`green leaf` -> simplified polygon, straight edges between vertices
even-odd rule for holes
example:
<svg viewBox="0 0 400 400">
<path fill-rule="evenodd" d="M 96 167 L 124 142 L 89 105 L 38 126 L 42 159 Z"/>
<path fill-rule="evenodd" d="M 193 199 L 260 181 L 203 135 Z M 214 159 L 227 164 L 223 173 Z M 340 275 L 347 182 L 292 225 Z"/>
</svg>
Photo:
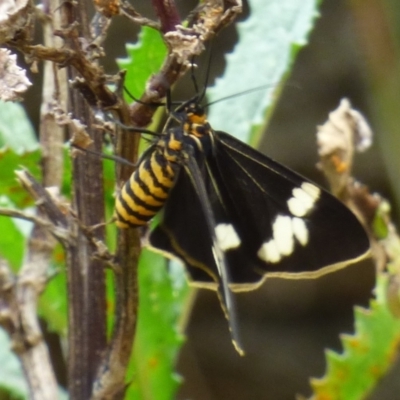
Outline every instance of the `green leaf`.
<svg viewBox="0 0 400 400">
<path fill-rule="evenodd" d="M 132 381 L 128 390 L 127 399 L 147 399 L 168 400 L 173 398 L 180 382 L 180 377 L 173 372 L 179 350 L 184 340 L 182 335 L 179 331 L 179 321 L 183 314 L 183 309 L 189 290 L 182 267 L 178 268 L 174 267 L 167 269 L 167 263 L 164 258 L 150 251 L 144 250 L 141 257 L 139 268 L 140 307 L 138 324 L 133 355 L 133 368 L 128 376 L 132 376 Z"/>
<path fill-rule="evenodd" d="M 24 254 L 26 239 L 31 229 L 32 225 L 30 222 L 12 218 L 5 216 L 0 216 L 0 257 L 8 261 L 14 272 L 17 271 L 21 264 Z M 4 196 L 0 196 L 0 207 L 15 209 L 15 206 L 8 197 L 3 195 Z"/>
<path fill-rule="evenodd" d="M 0 368 L 0 387 L 6 389 L 17 399 L 28 399 L 28 388 L 23 373 L 20 363 L 16 356 L 10 349 L 11 344 L 8 336 L 4 330 L 0 329 L 0 361 L 1 359 Z"/>
<path fill-rule="evenodd" d="M 43 293 L 40 296 L 38 304 L 38 314 L 47 322 L 49 330 L 58 333 L 61 337 L 66 337 L 67 333 L 67 286 L 65 270 L 65 259 L 64 252 L 60 245 L 57 245 L 53 253 L 53 259 L 55 263 L 53 267 L 54 274 L 48 282 Z"/>
<path fill-rule="evenodd" d="M 366 398 L 367 396 L 393 364 L 396 358 L 400 339 L 400 319 L 395 318 L 389 310 L 386 297 L 388 281 L 388 275 L 381 274 L 378 279 L 376 290 L 376 299 L 371 301 L 369 309 L 355 307 L 355 335 L 341 335 L 344 350 L 342 354 L 338 354 L 332 351 L 327 351 L 327 373 L 322 379 L 312 379 L 311 384 L 314 394 L 311 400 L 357 400 Z"/>
<path fill-rule="evenodd" d="M 14 150 L 17 154 L 21 154 L 25 152 L 31 152 L 37 150 L 39 146 L 34 131 L 22 106 L 18 103 L 6 102 L 0 101 L 0 147 L 6 146 Z"/>
<path fill-rule="evenodd" d="M 15 151 L 10 148 L 7 148 L 0 150 L 0 196 L 3 195 L 7 196 L 18 208 L 24 208 L 33 205 L 34 201 L 26 190 L 22 188 L 22 187 L 16 179 L 15 171 L 21 169 L 21 167 L 25 168 L 37 178 L 40 176 L 40 152 L 39 150 L 17 154 Z"/>
<path fill-rule="evenodd" d="M 16 139 L 13 147 L 18 147 L 21 152 L 18 155 L 15 150 L 6 147 L 0 150 L 0 206 L 7 208 L 24 210 L 26 212 L 31 210 L 28 208 L 34 206 L 34 201 L 27 191 L 23 188 L 16 179 L 15 171 L 22 167 L 26 168 L 37 177 L 40 175 L 39 165 L 40 163 L 40 154 L 39 150 L 28 152 L 22 152 L 23 146 L 16 146 Z M 30 222 L 19 219 L 0 216 L 0 255 L 7 260 L 15 271 L 20 267 L 24 254 L 25 240 L 29 233 L 32 226 Z M 31 146 L 27 140 L 27 147 Z"/>
<path fill-rule="evenodd" d="M 381 240 L 387 238 L 390 232 L 389 224 L 390 218 L 391 208 L 390 204 L 386 201 L 382 200 L 379 205 L 378 209 L 376 210 L 374 218 L 372 222 L 373 232 L 376 237 Z"/>
<path fill-rule="evenodd" d="M 226 57 L 227 65 L 224 76 L 216 81 L 216 85 L 207 91 L 209 103 L 213 101 L 254 88 L 261 88 L 253 92 L 231 98 L 211 106 L 209 114 L 209 119 L 215 130 L 223 130 L 248 143 L 251 133 L 258 137 L 271 106 L 276 100 L 277 87 L 287 73 L 299 49 L 306 44 L 307 36 L 311 29 L 317 13 L 318 0 L 283 0 L 279 1 L 249 0 L 250 16 L 246 21 L 237 24 L 239 36 L 239 41 L 233 52 Z M 261 87 L 266 84 L 266 88 Z"/>
<path fill-rule="evenodd" d="M 127 73 L 125 81 L 125 84 L 129 91 L 137 98 L 139 98 L 143 92 L 147 81 L 151 75 L 159 70 L 166 55 L 167 51 L 159 32 L 153 29 L 147 27 L 143 27 L 139 35 L 139 40 L 137 44 L 126 44 L 127 58 L 117 60 L 118 66 L 122 69 L 126 69 Z M 133 100 L 127 97 L 128 102 L 129 101 Z"/>
</svg>

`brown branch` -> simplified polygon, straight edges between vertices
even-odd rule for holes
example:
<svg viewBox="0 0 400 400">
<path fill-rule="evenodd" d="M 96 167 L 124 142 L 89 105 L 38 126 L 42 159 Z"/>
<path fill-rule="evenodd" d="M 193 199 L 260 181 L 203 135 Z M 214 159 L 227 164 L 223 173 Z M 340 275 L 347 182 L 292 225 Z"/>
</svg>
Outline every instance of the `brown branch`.
<svg viewBox="0 0 400 400">
<path fill-rule="evenodd" d="M 152 3 L 161 24 L 161 32 L 166 33 L 175 30 L 177 25 L 181 23 L 181 20 L 174 0 L 152 0 Z"/>
<path fill-rule="evenodd" d="M 146 104 L 159 103 L 165 97 L 166 93 L 178 79 L 184 75 L 186 71 L 190 68 L 193 57 L 202 53 L 205 48 L 205 42 L 211 39 L 220 30 L 234 20 L 234 18 L 242 11 L 242 5 L 241 0 L 237 0 L 227 1 L 225 5 L 223 1 L 215 0 L 210 0 L 203 3 L 190 14 L 189 27 L 176 26 L 175 31 L 170 31 L 164 35 L 164 40 L 168 48 L 168 54 L 159 72 L 150 78 L 146 85 L 146 89 L 139 102 L 133 104 L 130 108 L 130 118 L 133 125 L 141 127 L 149 124 L 155 111 L 155 107 L 150 107 Z"/>
<path fill-rule="evenodd" d="M 97 249 L 77 224 L 75 218 L 70 218 L 71 231 L 76 239 L 76 244 L 72 244 L 66 248 L 67 258 L 67 279 L 69 299 L 69 313 L 68 317 L 69 327 L 68 338 L 69 348 L 68 385 L 70 397 L 76 400 L 86 400 L 90 398 L 95 375 L 100 363 L 100 358 L 106 346 L 106 310 L 105 287 L 105 263 L 95 257 Z M 73 51 L 75 55 L 67 65 L 68 79 L 73 82 L 79 76 L 83 78 L 103 106 L 114 104 L 116 98 L 106 85 L 106 80 L 103 72 L 90 57 L 90 48 L 83 48 L 83 43 L 91 43 L 89 20 L 86 8 L 87 2 L 82 1 L 74 3 L 64 3 L 63 11 L 68 29 L 64 29 L 65 46 Z M 74 213 L 82 224 L 89 227 L 104 222 L 104 200 L 102 162 L 100 158 L 89 154 L 78 154 L 72 161 L 72 188 L 73 192 L 72 207 Z M 93 142 L 93 149 L 100 153 L 102 146 L 102 132 L 96 128 L 91 108 L 79 92 L 70 88 L 70 113 L 87 127 L 86 131 Z M 105 234 L 104 225 L 95 230 L 97 240 L 104 241 Z"/>
<path fill-rule="evenodd" d="M 107 19 L 111 19 L 111 17 L 112 17 L 119 14 L 120 12 L 120 1 L 118 0 L 93 0 L 93 2 L 96 8 L 96 10 L 106 17 Z"/>
<path fill-rule="evenodd" d="M 66 229 L 59 227 L 54 226 L 54 224 L 44 218 L 29 214 L 25 212 L 13 209 L 5 208 L 0 207 L 0 215 L 9 217 L 16 218 L 32 222 L 38 227 L 40 227 L 44 230 L 53 235 L 55 239 L 65 243 L 69 240 L 69 233 Z"/>
<path fill-rule="evenodd" d="M 44 227 L 48 229 L 52 229 L 53 225 L 52 223 L 35 215 L 32 215 L 20 210 L 13 209 L 0 207 L 0 215 L 24 220 L 29 221 L 36 224 Z"/>
<path fill-rule="evenodd" d="M 23 186 L 32 196 L 36 201 L 37 206 L 42 213 L 48 218 L 55 227 L 59 227 L 67 230 L 68 225 L 66 215 L 61 211 L 59 207 L 55 202 L 47 190 L 43 188 L 28 171 L 24 170 L 20 170 L 15 172 L 19 181 Z"/>
<path fill-rule="evenodd" d="M 141 26 L 147 26 L 156 30 L 160 31 L 162 26 L 158 23 L 142 16 L 142 15 L 138 13 L 130 3 L 126 1 L 122 1 L 121 4 L 121 14 L 124 15 L 133 22 Z"/>
<path fill-rule="evenodd" d="M 43 283 L 38 279 L 37 266 L 42 260 L 36 259 L 34 263 L 25 262 L 24 269 L 17 280 L 12 273 L 8 265 L 4 260 L 0 260 L 0 325 L 7 331 L 11 338 L 12 348 L 20 360 L 27 380 L 31 399 L 36 400 L 53 400 L 58 398 L 58 389 L 49 356 L 47 347 L 43 340 L 40 330 L 37 324 L 36 305 L 35 301 L 38 293 L 43 289 Z M 31 268 L 27 267 L 30 263 Z"/>
<path fill-rule="evenodd" d="M 117 102 L 117 98 L 111 90 L 107 86 L 107 77 L 102 68 L 93 62 L 99 55 L 102 51 L 97 43 L 92 42 L 89 36 L 86 39 L 86 46 L 82 46 L 81 35 L 80 30 L 81 26 L 73 21 L 68 24 L 68 28 L 62 29 L 54 30 L 53 34 L 60 37 L 68 44 L 67 46 L 29 45 L 24 42 L 17 46 L 25 55 L 30 61 L 42 60 L 51 61 L 61 66 L 68 66 L 73 68 L 77 74 L 82 78 L 97 100 L 99 105 L 103 107 L 113 107 Z M 73 14 L 74 7 L 67 7 L 65 2 L 63 9 L 69 9 Z"/>
<path fill-rule="evenodd" d="M 106 399 L 115 400 L 122 399 L 125 391 L 125 376 L 133 345 L 137 319 L 138 298 L 137 267 L 141 249 L 140 242 L 140 233 L 138 229 L 121 230 L 118 236 L 117 251 L 114 262 L 120 272 L 115 275 L 116 310 L 115 321 L 112 337 L 102 361 L 93 389 L 92 400 L 101 400 Z M 140 136 L 126 133 L 121 130 L 117 144 L 117 154 L 126 159 L 136 163 Z M 122 165 L 117 165 L 118 182 L 121 184 L 127 180 L 132 172 L 132 166 Z M 128 109 L 126 105 L 119 108 L 119 117 L 122 123 L 129 125 L 130 118 Z"/>
<path fill-rule="evenodd" d="M 47 281 L 47 275 L 56 241 L 51 234 L 55 235 L 62 242 L 68 241 L 68 236 L 64 229 L 57 227 L 61 224 L 65 227 L 65 222 L 60 214 L 56 225 L 50 228 L 36 221 L 29 240 L 26 260 L 20 270 L 15 289 L 19 313 L 19 319 L 24 336 L 24 342 L 31 345 L 20 352 L 20 357 L 30 390 L 31 398 L 38 399 L 53 399 L 58 398 L 58 386 L 46 345 L 43 340 L 37 314 L 37 300 Z M 54 102 L 60 103 L 60 98 L 65 93 L 66 77 L 64 71 L 56 71 L 53 64 L 47 63 L 44 70 L 43 94 L 42 99 L 40 133 L 40 139 L 43 159 L 42 160 L 43 182 L 44 186 L 60 187 L 62 176 L 63 157 L 62 153 L 63 131 L 56 125 L 53 110 Z M 49 214 L 55 216 L 59 214 L 57 205 L 50 204 L 50 197 L 37 183 L 31 182 L 30 187 L 37 191 L 35 197 L 44 204 L 48 204 L 47 208 L 52 210 Z M 53 46 L 58 40 L 52 36 L 48 20 L 44 24 L 44 44 Z M 38 218 L 45 218 L 46 214 L 44 205 L 38 208 Z M 26 182 L 24 173 L 20 173 L 19 178 Z M 59 231 L 63 231 L 61 236 Z"/>
<path fill-rule="evenodd" d="M 111 341 L 104 358 L 96 380 L 94 386 L 93 394 L 90 400 L 116 400 L 123 399 L 126 386 L 125 381 L 126 371 L 130 358 L 134 341 L 134 337 L 137 320 L 138 297 L 137 266 L 141 248 L 138 230 L 134 229 L 130 229 L 120 233 L 118 240 L 119 246 L 115 261 L 122 268 L 121 273 L 115 275 L 116 295 L 116 307 L 115 324 Z"/>
<path fill-rule="evenodd" d="M 20 358 L 30 391 L 30 398 L 35 399 L 51 400 L 58 398 L 58 387 L 52 367 L 47 347 L 44 343 L 37 315 L 37 300 L 44 287 L 47 280 L 47 274 L 50 256 L 54 246 L 53 240 L 49 239 L 46 223 L 42 223 L 41 217 L 34 217 L 35 225 L 30 236 L 27 255 L 18 275 L 18 279 L 14 278 L 8 266 L 3 260 L 1 264 L 0 281 L 1 324 L 8 332 L 11 338 L 14 350 Z M 20 181 L 36 200 L 39 208 L 39 215 L 45 215 L 51 220 L 54 228 L 66 229 L 66 219 L 45 189 L 26 171 L 18 171 L 17 176 Z M 20 217 L 26 217 L 22 213 Z M 64 238 L 63 243 L 68 241 Z"/>
<path fill-rule="evenodd" d="M 346 204 L 354 213 L 363 225 L 369 236 L 374 257 L 377 265 L 385 265 L 385 261 L 373 227 L 373 221 L 376 215 L 380 202 L 378 198 L 370 193 L 368 189 L 356 181 L 352 175 L 353 158 L 356 152 L 365 151 L 372 143 L 372 132 L 367 122 L 360 112 L 352 108 L 348 99 L 342 99 L 337 109 L 331 112 L 328 119 L 323 125 L 318 127 L 317 138 L 320 161 L 318 165 L 327 179 L 333 194 Z"/>
</svg>

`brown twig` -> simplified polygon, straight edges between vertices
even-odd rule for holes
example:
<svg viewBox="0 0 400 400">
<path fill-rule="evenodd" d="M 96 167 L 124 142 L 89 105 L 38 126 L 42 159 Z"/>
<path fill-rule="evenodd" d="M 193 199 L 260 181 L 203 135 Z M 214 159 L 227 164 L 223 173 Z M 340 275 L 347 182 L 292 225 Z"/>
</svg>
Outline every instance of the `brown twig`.
<svg viewBox="0 0 400 400">
<path fill-rule="evenodd" d="M 1 264 L 0 279 L 0 297 L 2 306 L 1 316 L 1 324 L 8 332 L 12 340 L 14 350 L 20 358 L 30 391 L 31 399 L 42 399 L 49 400 L 58 398 L 58 389 L 47 348 L 43 340 L 37 316 L 37 298 L 42 291 L 46 282 L 50 254 L 53 248 L 53 241 L 49 240 L 46 223 L 42 223 L 41 217 L 35 217 L 31 219 L 36 223 L 30 236 L 27 255 L 18 275 L 18 279 L 14 278 L 7 264 L 3 260 Z M 18 171 L 17 175 L 20 182 L 33 196 L 37 202 L 39 210 L 39 215 L 46 215 L 51 221 L 54 228 L 66 229 L 66 219 L 43 187 L 26 171 Z M 62 235 L 57 235 L 65 244 L 69 241 Z M 20 217 L 27 217 L 21 213 Z"/>
<path fill-rule="evenodd" d="M 93 381 L 106 345 L 105 263 L 94 256 L 97 250 L 82 231 L 76 221 L 70 219 L 70 228 L 76 239 L 77 245 L 67 246 L 67 275 L 69 299 L 69 354 L 68 383 L 70 397 L 77 400 L 86 400 L 91 397 Z M 89 58 L 90 54 L 82 47 L 82 43 L 90 42 L 90 27 L 85 2 L 80 2 L 70 6 L 66 5 L 63 10 L 67 24 L 75 27 L 63 31 L 66 46 L 74 52 L 76 56 L 69 63 L 67 68 L 69 80 L 74 80 L 79 76 L 85 80 L 101 104 L 106 105 L 114 104 L 116 98 L 106 86 L 104 72 Z M 104 201 L 102 163 L 99 157 L 87 154 L 75 156 L 72 163 L 72 177 L 73 193 L 72 208 L 80 223 L 90 226 L 104 222 Z M 94 150 L 101 153 L 102 141 L 102 133 L 95 128 L 94 119 L 90 106 L 77 90 L 70 90 L 70 110 L 73 116 L 87 126 L 86 130 L 92 141 Z M 104 227 L 96 229 L 96 237 L 103 242 L 105 235 Z"/>
<path fill-rule="evenodd" d="M 331 112 L 328 119 L 323 125 L 318 127 L 317 139 L 320 161 L 318 165 L 328 180 L 332 193 L 345 203 L 355 214 L 363 225 L 370 239 L 372 253 L 378 272 L 386 267 L 388 256 L 374 225 L 383 201 L 379 196 L 371 193 L 366 186 L 359 183 L 352 177 L 352 166 L 355 153 L 366 150 L 372 143 L 372 131 L 362 114 L 352 108 L 348 99 L 342 99 L 337 109 Z"/>
<path fill-rule="evenodd" d="M 142 16 L 140 13 L 138 13 L 130 3 L 126 1 L 122 1 L 121 4 L 121 14 L 126 16 L 128 18 L 133 22 L 141 26 L 147 26 L 156 30 L 160 31 L 162 26 L 158 23 Z"/>
<path fill-rule="evenodd" d="M 8 333 L 11 339 L 12 347 L 20 360 L 28 383 L 30 398 L 34 400 L 53 400 L 58 398 L 58 389 L 49 356 L 47 347 L 43 340 L 40 330 L 37 324 L 36 301 L 37 294 L 43 289 L 44 282 L 38 281 L 37 270 L 37 262 L 44 261 L 37 258 L 31 264 L 28 260 L 24 265 L 24 271 L 20 273 L 18 281 L 4 260 L 0 260 L 0 324 Z"/>
<path fill-rule="evenodd" d="M 21 361 L 32 399 L 58 399 L 58 387 L 46 345 L 43 340 L 37 313 L 37 300 L 45 285 L 53 249 L 56 242 L 52 234 L 62 242 L 67 243 L 69 238 L 66 229 L 66 220 L 45 190 L 25 171 L 19 171 L 17 175 L 20 181 L 35 198 L 39 206 L 36 216 L 28 216 L 21 211 L 1 209 L 1 214 L 30 220 L 35 224 L 29 238 L 25 260 L 18 273 L 18 279 L 13 279 L 7 265 L 2 262 L 2 282 L 0 295 L 3 299 L 3 306 L 7 304 L 9 316 L 7 327 L 13 343 L 13 347 Z M 53 111 L 54 103 L 59 103 L 63 93 L 65 94 L 65 79 L 60 71 L 60 79 L 56 78 L 57 74 L 53 63 L 47 63 L 45 67 L 43 101 L 41 109 L 41 119 L 40 132 L 43 160 L 42 164 L 43 178 L 43 185 L 60 187 L 62 172 L 62 131 L 55 122 Z M 54 37 L 50 27 L 51 19 L 43 17 L 44 44 L 49 47 L 60 45 Z M 45 216 L 51 216 L 52 223 Z M 54 6 L 54 0 L 51 4 L 55 9 L 58 4 Z"/>
<path fill-rule="evenodd" d="M 158 73 L 151 77 L 146 85 L 146 89 L 139 102 L 134 103 L 130 108 L 130 118 L 133 125 L 141 127 L 149 124 L 156 108 L 147 106 L 147 104 L 160 103 L 174 83 L 190 68 L 193 57 L 202 53 L 205 48 L 205 43 L 213 37 L 220 30 L 232 21 L 241 12 L 242 8 L 241 0 L 227 1 L 225 5 L 223 1 L 215 0 L 205 1 L 190 14 L 190 27 L 176 26 L 174 31 L 167 32 L 164 36 L 164 40 L 168 48 L 168 55 Z"/>
<path fill-rule="evenodd" d="M 117 243 L 117 251 L 114 262 L 120 272 L 115 274 L 116 300 L 116 307 L 115 324 L 111 340 L 104 355 L 93 387 L 92 400 L 115 399 L 122 399 L 125 391 L 125 376 L 133 345 L 137 319 L 138 298 L 137 269 L 140 252 L 140 233 L 136 228 L 119 232 Z M 116 152 L 122 157 L 135 163 L 137 158 L 140 135 L 124 134 L 121 128 Z M 132 166 L 122 165 L 117 165 L 118 182 L 125 182 L 132 173 Z M 119 118 L 123 124 L 130 125 L 130 118 L 128 108 L 123 102 L 118 111 Z"/>
<path fill-rule="evenodd" d="M 155 10 L 158 17 L 160 21 L 161 27 L 161 32 L 165 33 L 176 30 L 176 26 L 180 24 L 181 20 L 174 0 L 152 0 L 153 7 Z"/>
</svg>

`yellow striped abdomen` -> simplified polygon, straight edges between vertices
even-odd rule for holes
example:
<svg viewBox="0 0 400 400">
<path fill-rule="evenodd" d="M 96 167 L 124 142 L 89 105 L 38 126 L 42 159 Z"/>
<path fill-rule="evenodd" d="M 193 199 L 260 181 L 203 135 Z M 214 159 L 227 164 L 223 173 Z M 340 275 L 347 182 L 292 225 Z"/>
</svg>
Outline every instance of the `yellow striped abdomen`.
<svg viewBox="0 0 400 400">
<path fill-rule="evenodd" d="M 169 191 L 173 184 L 178 165 L 167 158 L 161 149 L 156 147 L 149 157 L 141 162 L 130 178 L 123 187 L 117 198 L 115 207 L 117 220 L 116 225 L 120 228 L 136 227 L 145 225 L 163 206 L 168 196 Z"/>
</svg>

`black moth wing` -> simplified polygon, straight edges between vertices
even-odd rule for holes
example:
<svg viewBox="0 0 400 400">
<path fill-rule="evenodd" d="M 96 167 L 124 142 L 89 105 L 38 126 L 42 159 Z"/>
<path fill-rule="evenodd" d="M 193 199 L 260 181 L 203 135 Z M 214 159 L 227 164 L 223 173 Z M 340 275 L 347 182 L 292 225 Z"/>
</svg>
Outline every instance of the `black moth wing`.
<svg viewBox="0 0 400 400">
<path fill-rule="evenodd" d="M 202 158 L 196 158 L 192 156 L 186 165 L 182 165 L 164 206 L 159 224 L 150 233 L 148 243 L 153 249 L 182 260 L 192 280 L 202 287 L 217 290 L 222 308 L 228 320 L 234 346 L 241 355 L 242 351 L 238 334 L 234 303 L 228 284 L 231 280 L 225 254 L 219 248 L 215 235 L 215 225 L 221 217 L 222 207 L 216 207 L 215 201 L 211 204 L 210 200 L 219 198 L 213 190 L 213 185 L 210 181 Z"/>
<path fill-rule="evenodd" d="M 219 295 L 221 303 L 229 322 L 233 342 L 239 353 L 243 354 L 237 332 L 237 323 L 231 291 L 245 291 L 257 288 L 267 276 L 296 277 L 312 277 L 348 265 L 344 261 L 357 259 L 369 250 L 369 241 L 357 218 L 340 201 L 302 177 L 225 133 L 215 131 L 213 150 L 208 152 L 198 151 L 196 155 L 184 150 L 185 159 L 182 163 L 163 209 L 159 224 L 149 234 L 149 245 L 155 249 L 181 259 L 184 263 L 194 283 L 199 287 L 215 289 Z M 269 259 L 260 254 L 260 248 L 271 241 L 281 247 L 279 257 Z M 221 226 L 224 237 L 217 235 Z M 316 273 L 325 267 L 325 271 Z"/>
<path fill-rule="evenodd" d="M 369 251 L 369 240 L 363 228 L 353 213 L 342 203 L 331 194 L 317 187 L 305 178 L 276 162 L 235 138 L 223 132 L 215 132 L 216 142 L 215 155 L 206 158 L 209 172 L 218 189 L 220 198 L 228 217 L 241 240 L 240 246 L 226 252 L 227 261 L 233 290 L 249 290 L 255 288 L 260 276 L 268 273 L 290 278 L 313 277 L 313 273 L 327 266 L 326 271 L 322 270 L 316 276 L 347 265 L 349 260 L 356 260 Z M 263 243 L 269 242 L 274 235 L 274 224 L 279 217 L 282 221 L 289 218 L 299 219 L 298 215 L 293 215 L 289 207 L 288 200 L 294 197 L 293 189 L 300 188 L 304 185 L 318 190 L 318 194 L 306 215 L 300 218 L 307 230 L 307 243 L 301 244 L 295 237 L 293 248 L 288 254 L 281 255 L 279 260 L 272 262 L 261 259 L 258 254 Z M 259 275 L 258 279 L 250 280 L 249 269 Z"/>
<path fill-rule="evenodd" d="M 224 132 L 215 132 L 214 151 L 210 151 L 204 162 L 196 158 L 215 224 L 231 224 L 240 239 L 240 245 L 224 252 L 231 290 L 237 291 L 254 289 L 260 285 L 264 276 L 279 276 L 289 278 L 313 277 L 347 265 L 364 255 L 369 250 L 369 241 L 362 227 L 352 212 L 331 194 L 318 188 L 319 193 L 308 213 L 301 218 L 307 230 L 307 242 L 303 245 L 295 239 L 292 250 L 273 263 L 262 259 L 258 254 L 262 245 L 274 238 L 274 224 L 278 218 L 295 218 L 288 206 L 288 201 L 293 195 L 293 191 L 306 183 L 317 188 L 306 179 Z M 212 252 L 213 240 L 200 199 L 188 171 L 182 168 L 165 204 L 160 224 L 151 232 L 149 241 L 151 246 L 183 260 L 194 283 L 200 287 L 216 289 L 221 278 Z"/>
</svg>

